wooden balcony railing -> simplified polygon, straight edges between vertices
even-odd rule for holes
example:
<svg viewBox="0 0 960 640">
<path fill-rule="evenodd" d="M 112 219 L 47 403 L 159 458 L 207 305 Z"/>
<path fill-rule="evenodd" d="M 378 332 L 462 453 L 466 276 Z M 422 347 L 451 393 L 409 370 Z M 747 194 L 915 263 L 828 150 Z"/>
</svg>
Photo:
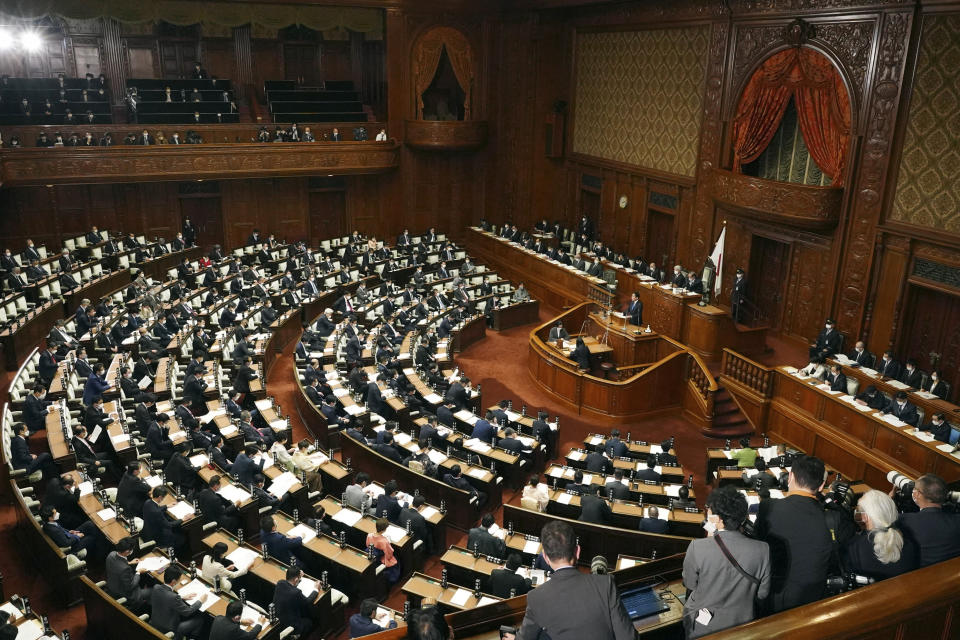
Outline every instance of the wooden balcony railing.
<svg viewBox="0 0 960 640">
<path fill-rule="evenodd" d="M 722 375 L 735 381 L 765 398 L 770 398 L 772 394 L 773 373 L 772 369 L 743 356 L 736 352 L 725 348 L 722 359 L 721 370 Z"/>
<path fill-rule="evenodd" d="M 735 212 L 745 216 L 759 218 L 767 222 L 781 223 L 797 228 L 825 230 L 834 228 L 839 222 L 844 190 L 840 187 L 820 187 L 769 180 L 715 168 L 708 174 L 709 192 L 714 201 Z"/>
</svg>

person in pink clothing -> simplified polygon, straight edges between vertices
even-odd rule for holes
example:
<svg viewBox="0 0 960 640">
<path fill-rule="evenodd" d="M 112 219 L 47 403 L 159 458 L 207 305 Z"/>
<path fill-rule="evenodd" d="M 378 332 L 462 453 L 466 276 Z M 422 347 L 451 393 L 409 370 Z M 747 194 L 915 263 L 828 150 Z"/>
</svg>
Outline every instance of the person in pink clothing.
<svg viewBox="0 0 960 640">
<path fill-rule="evenodd" d="M 387 518 L 379 518 L 376 522 L 376 533 L 367 534 L 366 543 L 368 547 L 372 546 L 381 563 L 386 567 L 385 572 L 388 583 L 392 584 L 398 581 L 400 574 L 400 566 L 398 561 L 394 555 L 393 547 L 390 541 L 384 534 L 389 524 Z"/>
</svg>

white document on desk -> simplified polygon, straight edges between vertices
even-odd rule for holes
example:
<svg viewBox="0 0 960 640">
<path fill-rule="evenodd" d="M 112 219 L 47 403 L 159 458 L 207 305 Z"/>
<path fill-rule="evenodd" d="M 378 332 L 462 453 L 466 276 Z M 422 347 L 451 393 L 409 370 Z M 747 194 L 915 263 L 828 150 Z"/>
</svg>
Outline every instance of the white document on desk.
<svg viewBox="0 0 960 640">
<path fill-rule="evenodd" d="M 316 537 L 316 531 L 313 529 L 301 523 L 287 531 L 286 535 L 290 537 L 300 537 L 303 543 L 306 543 Z"/>
<path fill-rule="evenodd" d="M 331 518 L 348 526 L 352 526 L 358 522 L 362 518 L 362 514 L 360 512 L 349 509 L 342 508 Z"/>
<path fill-rule="evenodd" d="M 558 495 L 557 500 L 560 504 L 570 504 L 572 498 L 572 494 L 567 493 L 563 493 Z"/>
<path fill-rule="evenodd" d="M 192 515 L 195 513 L 193 506 L 188 503 L 183 501 L 180 501 L 168 509 L 168 513 L 180 520 Z"/>
<path fill-rule="evenodd" d="M 451 597 L 450 601 L 453 605 L 462 607 L 465 606 L 471 595 L 471 592 L 465 589 L 458 588 L 455 594 Z"/>
<path fill-rule="evenodd" d="M 529 554 L 535 554 L 539 553 L 540 547 L 539 540 L 526 540 L 524 545 L 523 552 Z"/>
<path fill-rule="evenodd" d="M 227 559 L 236 566 L 238 570 L 245 571 L 249 570 L 249 569 L 259 556 L 259 555 L 255 550 L 244 547 L 239 547 L 225 556 Z"/>
</svg>

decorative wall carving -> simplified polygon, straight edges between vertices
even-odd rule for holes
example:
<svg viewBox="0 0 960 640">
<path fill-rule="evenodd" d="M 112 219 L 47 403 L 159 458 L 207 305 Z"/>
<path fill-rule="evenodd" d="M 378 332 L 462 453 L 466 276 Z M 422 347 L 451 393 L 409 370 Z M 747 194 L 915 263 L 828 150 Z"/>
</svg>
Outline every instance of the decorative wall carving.
<svg viewBox="0 0 960 640">
<path fill-rule="evenodd" d="M 87 151 L 82 148 L 23 150 L 0 153 L 4 186 L 75 183 L 114 183 L 197 179 L 313 175 L 319 172 L 339 174 L 382 173 L 396 168 L 399 163 L 398 144 L 342 143 L 303 145 L 294 143 L 267 145 L 254 144 L 200 145 L 190 148 L 164 146 L 133 148 L 117 147 Z"/>
<path fill-rule="evenodd" d="M 756 217 L 766 220 L 773 220 L 795 227 L 824 230 L 834 228 L 839 220 L 844 189 L 832 187 L 819 187 L 767 180 L 715 168 L 699 187 L 709 191 L 716 202 L 750 217 Z"/>
<path fill-rule="evenodd" d="M 872 88 L 868 102 L 863 149 L 855 178 L 850 184 L 853 191 L 853 199 L 849 208 L 847 233 L 843 248 L 843 254 L 835 312 L 839 325 L 850 331 L 859 331 L 866 302 L 876 229 L 883 201 L 884 185 L 888 175 L 902 81 L 913 15 L 905 12 L 892 12 L 883 15 Z"/>
<path fill-rule="evenodd" d="M 717 23 L 712 26 L 707 66 L 698 166 L 698 175 L 705 176 L 715 167 L 719 166 L 721 141 L 721 104 L 723 93 L 723 81 L 729 30 L 726 24 Z M 709 253 L 712 243 L 714 203 L 706 189 L 697 189 L 696 204 L 692 211 L 692 219 L 690 225 L 690 243 L 685 255 L 678 255 L 679 260 L 700 265 Z"/>
<path fill-rule="evenodd" d="M 746 13 L 758 13 L 791 12 L 830 9 L 840 8 L 849 9 L 853 3 L 848 0 L 730 0 L 732 10 L 735 14 Z M 915 0 L 869 0 L 862 3 L 863 6 L 880 5 L 913 5 Z"/>
<path fill-rule="evenodd" d="M 488 128 L 486 121 L 438 121 L 406 120 L 405 141 L 406 145 L 423 150 L 452 150 L 459 151 L 474 150 L 486 145 Z"/>
<path fill-rule="evenodd" d="M 872 40 L 876 27 L 875 19 L 855 22 L 825 22 L 816 24 L 813 42 L 824 44 L 839 59 L 852 85 L 850 91 L 853 121 L 856 122 L 857 105 L 861 104 L 869 61 Z"/>
</svg>

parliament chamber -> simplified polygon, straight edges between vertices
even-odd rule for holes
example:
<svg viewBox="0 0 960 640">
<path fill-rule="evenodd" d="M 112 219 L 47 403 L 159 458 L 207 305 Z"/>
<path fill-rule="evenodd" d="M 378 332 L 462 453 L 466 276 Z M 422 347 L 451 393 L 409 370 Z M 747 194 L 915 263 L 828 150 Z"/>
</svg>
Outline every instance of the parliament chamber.
<svg viewBox="0 0 960 640">
<path fill-rule="evenodd" d="M 212 640 L 433 639 L 956 638 L 960 627 L 960 195 L 960 3 L 955 0 L 201 0 L 40 0 L 0 4 L 0 444 L 0 639 Z"/>
</svg>

